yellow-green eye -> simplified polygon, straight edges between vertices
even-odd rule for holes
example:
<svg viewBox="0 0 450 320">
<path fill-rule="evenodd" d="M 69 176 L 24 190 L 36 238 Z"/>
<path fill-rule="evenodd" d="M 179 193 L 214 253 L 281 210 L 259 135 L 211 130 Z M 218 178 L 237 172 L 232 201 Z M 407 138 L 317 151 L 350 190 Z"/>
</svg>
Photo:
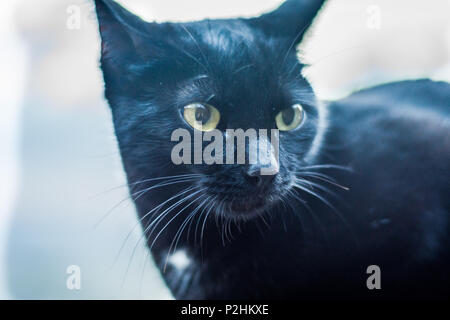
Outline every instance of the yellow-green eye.
<svg viewBox="0 0 450 320">
<path fill-rule="evenodd" d="M 206 104 L 198 103 L 194 103 L 184 107 L 183 115 L 188 124 L 194 128 L 200 131 L 210 131 L 214 130 L 217 126 L 220 120 L 220 114 L 218 110 L 212 106 Z"/>
<path fill-rule="evenodd" d="M 304 117 L 304 112 L 302 106 L 299 104 L 294 104 L 291 108 L 285 109 L 277 114 L 275 120 L 276 120 L 276 124 L 279 130 L 284 131 L 288 131 L 296 129 L 302 122 Z"/>
</svg>

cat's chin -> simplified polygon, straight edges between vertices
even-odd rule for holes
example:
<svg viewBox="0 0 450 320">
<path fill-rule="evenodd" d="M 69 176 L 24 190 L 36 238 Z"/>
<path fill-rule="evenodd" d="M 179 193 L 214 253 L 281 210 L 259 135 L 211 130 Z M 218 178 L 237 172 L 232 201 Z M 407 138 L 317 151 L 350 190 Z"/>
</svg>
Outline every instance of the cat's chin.
<svg viewBox="0 0 450 320">
<path fill-rule="evenodd" d="M 271 197 L 259 197 L 257 198 L 252 198 L 234 199 L 227 202 L 219 208 L 219 214 L 227 218 L 237 220 L 248 220 L 256 217 L 263 214 L 273 206 L 278 200 Z"/>
</svg>

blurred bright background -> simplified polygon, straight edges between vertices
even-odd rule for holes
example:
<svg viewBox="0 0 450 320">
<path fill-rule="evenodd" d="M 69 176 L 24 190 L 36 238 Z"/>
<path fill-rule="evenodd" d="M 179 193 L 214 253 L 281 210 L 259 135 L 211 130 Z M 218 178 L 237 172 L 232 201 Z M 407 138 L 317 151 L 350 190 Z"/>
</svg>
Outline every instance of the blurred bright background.
<svg viewBox="0 0 450 320">
<path fill-rule="evenodd" d="M 170 296 L 146 251 L 139 227 L 133 229 L 137 222 L 132 204 L 128 201 L 119 202 L 127 196 L 127 189 L 122 187 L 125 182 L 113 132 L 109 111 L 103 96 L 101 74 L 98 67 L 99 41 L 93 2 L 84 0 L 1 0 L 0 5 L 0 34 L 2 40 L 0 86 L 0 298 L 25 299 L 164 299 Z M 301 58 L 311 65 L 305 72 L 319 96 L 324 99 L 336 99 L 358 89 L 384 82 L 421 77 L 450 81 L 450 0 L 330 0 L 316 21 L 301 49 Z M 279 5 L 282 0 L 122 0 L 126 7 L 149 21 L 184 21 L 194 19 L 258 15 Z M 67 267 L 75 264 L 81 269 L 81 290 L 69 290 L 66 285 Z M 72 19 L 79 13 L 79 24 Z"/>
</svg>

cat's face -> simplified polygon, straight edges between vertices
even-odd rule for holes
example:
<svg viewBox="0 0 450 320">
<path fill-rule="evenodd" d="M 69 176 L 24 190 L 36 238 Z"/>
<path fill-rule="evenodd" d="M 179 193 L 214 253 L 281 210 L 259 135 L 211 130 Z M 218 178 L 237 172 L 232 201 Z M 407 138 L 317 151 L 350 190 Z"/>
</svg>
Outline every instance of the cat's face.
<svg viewBox="0 0 450 320">
<path fill-rule="evenodd" d="M 323 114 L 308 83 L 301 75 L 302 66 L 297 59 L 295 48 L 322 1 L 309 1 L 308 5 L 291 0 L 279 9 L 260 18 L 250 19 L 216 20 L 177 24 L 161 24 L 145 23 L 110 1 L 96 1 L 102 39 L 102 68 L 104 73 L 106 96 L 112 108 L 115 128 L 124 164 L 130 183 L 144 179 L 167 176 L 189 175 L 185 183 L 211 204 L 212 211 L 232 217 L 250 217 L 266 210 L 283 198 L 296 182 L 296 172 L 314 160 L 323 132 Z M 185 164 L 174 164 L 171 154 L 178 141 L 170 141 L 176 129 L 185 129 L 192 138 L 191 144 L 194 151 L 194 132 L 217 130 L 223 139 L 223 158 L 227 155 L 226 141 L 230 138 L 227 129 L 255 129 L 258 134 L 260 129 L 277 130 L 278 135 L 268 139 L 278 149 L 271 163 L 277 169 L 271 174 L 261 174 L 262 163 L 249 164 L 250 146 L 246 145 L 246 164 Z M 256 141 L 257 151 L 262 138 L 258 136 Z M 203 140 L 202 151 L 210 143 Z M 177 193 L 164 191 L 164 197 Z M 300 9 L 306 12 L 302 19 Z M 278 137 L 277 145 L 273 140 Z"/>
</svg>

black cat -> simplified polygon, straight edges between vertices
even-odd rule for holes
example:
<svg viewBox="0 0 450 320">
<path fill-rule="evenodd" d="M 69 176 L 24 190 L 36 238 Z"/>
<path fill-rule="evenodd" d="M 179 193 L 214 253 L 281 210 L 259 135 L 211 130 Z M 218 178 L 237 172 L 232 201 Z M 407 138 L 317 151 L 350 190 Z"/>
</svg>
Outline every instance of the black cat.
<svg viewBox="0 0 450 320">
<path fill-rule="evenodd" d="M 423 80 L 398 82 L 360 91 L 340 101 L 323 103 L 316 100 L 313 90 L 301 73 L 303 65 L 297 58 L 296 48 L 324 1 L 316 0 L 288 0 L 273 12 L 252 19 L 207 20 L 187 23 L 146 23 L 112 1 L 96 0 L 96 6 L 102 41 L 101 62 L 105 83 L 105 95 L 111 107 L 117 137 L 130 188 L 152 254 L 174 296 L 179 299 L 242 299 L 273 298 L 277 299 L 356 298 L 449 298 L 450 128 L 450 84 Z M 279 149 L 277 174 L 261 175 L 262 164 L 174 164 L 171 154 L 178 141 L 173 141 L 172 133 L 181 127 L 191 133 L 216 129 L 223 133 L 228 129 L 279 129 Z"/>
</svg>

